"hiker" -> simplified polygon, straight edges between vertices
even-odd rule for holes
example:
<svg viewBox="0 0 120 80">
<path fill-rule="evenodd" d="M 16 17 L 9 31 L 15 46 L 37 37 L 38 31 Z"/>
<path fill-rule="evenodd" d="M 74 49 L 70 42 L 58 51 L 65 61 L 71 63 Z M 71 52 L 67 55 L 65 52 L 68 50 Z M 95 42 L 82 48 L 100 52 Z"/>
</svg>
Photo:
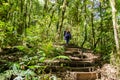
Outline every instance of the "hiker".
<svg viewBox="0 0 120 80">
<path fill-rule="evenodd" d="M 66 45 L 68 45 L 71 38 L 71 34 L 69 30 L 65 30 L 67 31 L 64 31 L 64 38 L 66 41 Z"/>
</svg>

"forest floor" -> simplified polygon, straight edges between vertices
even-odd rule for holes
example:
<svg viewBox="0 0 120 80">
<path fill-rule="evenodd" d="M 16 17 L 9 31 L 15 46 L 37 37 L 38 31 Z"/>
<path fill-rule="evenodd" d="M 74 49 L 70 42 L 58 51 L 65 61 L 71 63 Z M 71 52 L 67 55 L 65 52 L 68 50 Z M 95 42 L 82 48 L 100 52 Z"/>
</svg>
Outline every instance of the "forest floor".
<svg viewBox="0 0 120 80">
<path fill-rule="evenodd" d="M 65 52 L 62 54 L 69 57 L 71 59 L 69 60 L 57 59 L 53 61 L 47 60 L 44 62 L 47 64 L 52 64 L 52 66 L 47 67 L 47 69 L 45 70 L 51 69 L 55 75 L 59 77 L 59 80 L 117 80 L 116 77 L 115 72 L 116 74 L 116 70 L 113 65 L 107 64 L 101 64 L 102 62 L 100 59 L 100 55 L 97 55 L 93 54 L 93 51 L 88 49 L 81 49 L 81 48 L 69 45 L 70 46 L 65 46 Z M 0 71 L 2 72 L 9 69 L 9 63 L 18 62 L 20 58 L 23 58 L 24 54 L 25 53 L 20 52 L 19 53 L 17 49 L 7 48 L 0 51 Z"/>
</svg>

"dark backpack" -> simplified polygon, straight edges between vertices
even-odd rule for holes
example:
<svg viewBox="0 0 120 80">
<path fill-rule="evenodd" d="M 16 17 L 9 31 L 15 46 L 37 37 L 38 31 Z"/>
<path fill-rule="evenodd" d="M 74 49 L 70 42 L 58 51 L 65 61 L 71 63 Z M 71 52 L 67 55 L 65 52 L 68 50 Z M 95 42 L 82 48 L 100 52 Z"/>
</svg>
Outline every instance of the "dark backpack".
<svg viewBox="0 0 120 80">
<path fill-rule="evenodd" d="M 65 32 L 64 36 L 65 36 L 66 39 L 71 39 L 71 35 L 70 32 Z"/>
</svg>

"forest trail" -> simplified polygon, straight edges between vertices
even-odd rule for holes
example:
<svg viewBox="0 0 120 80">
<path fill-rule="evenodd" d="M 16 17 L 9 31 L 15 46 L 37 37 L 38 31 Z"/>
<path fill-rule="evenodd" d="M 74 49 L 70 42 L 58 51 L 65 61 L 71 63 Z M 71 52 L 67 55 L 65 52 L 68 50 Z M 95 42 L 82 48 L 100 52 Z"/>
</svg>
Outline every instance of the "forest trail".
<svg viewBox="0 0 120 80">
<path fill-rule="evenodd" d="M 98 79 L 100 75 L 98 74 L 100 74 L 97 69 L 98 69 L 100 56 L 93 54 L 93 51 L 89 49 L 86 49 L 82 48 L 72 45 L 64 46 L 66 45 L 55 45 L 53 46 L 60 46 L 64 47 L 64 53 L 63 51 L 62 56 L 65 56 L 69 58 L 58 58 L 51 60 L 45 60 L 44 62 L 40 63 L 40 66 L 46 66 L 45 70 L 46 74 L 49 73 L 55 74 L 58 78 L 62 78 L 59 80 L 94 80 Z M 5 64 L 11 61 L 11 62 L 15 62 L 19 60 L 19 58 L 23 56 L 23 53 L 17 52 L 19 53 L 15 53 L 11 52 L 16 50 L 14 50 L 9 49 L 4 51 L 7 51 L 3 53 L 1 53 L 0 58 L 2 61 L 1 63 L 0 61 L 1 66 L 0 64 L 1 69 L 5 70 L 9 69 L 9 66 Z M 10 52 L 13 54 L 7 54 L 5 53 L 10 53 Z M 17 49 L 16 51 L 18 51 Z"/>
<path fill-rule="evenodd" d="M 65 53 L 64 51 L 63 55 L 68 57 L 71 59 L 69 60 L 61 59 L 57 59 L 53 61 L 47 61 L 45 62 L 49 64 L 46 65 L 52 65 L 48 67 L 47 70 L 48 70 L 52 69 L 50 70 L 54 72 L 59 72 L 60 70 L 61 74 L 63 72 L 68 72 L 66 73 L 62 76 L 63 79 L 61 80 L 95 80 L 99 78 L 99 75 L 100 77 L 98 70 L 97 72 L 98 66 L 98 64 L 96 64 L 99 60 L 99 56 L 95 55 L 94 55 L 92 51 L 88 49 L 82 49 L 78 47 L 71 45 L 67 45 L 69 46 L 64 46 L 65 50 Z"/>
</svg>

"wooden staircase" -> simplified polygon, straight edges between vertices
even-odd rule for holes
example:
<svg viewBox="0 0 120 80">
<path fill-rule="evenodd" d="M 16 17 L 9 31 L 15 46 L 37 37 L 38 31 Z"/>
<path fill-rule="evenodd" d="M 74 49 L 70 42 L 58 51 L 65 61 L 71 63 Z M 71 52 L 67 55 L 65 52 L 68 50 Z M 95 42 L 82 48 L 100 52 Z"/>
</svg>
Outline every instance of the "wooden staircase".
<svg viewBox="0 0 120 80">
<path fill-rule="evenodd" d="M 65 51 L 63 55 L 68 56 L 70 58 L 70 60 L 63 60 L 63 59 L 54 60 L 55 61 L 47 60 L 45 61 L 45 65 L 50 65 L 46 68 L 46 70 L 51 70 L 52 72 L 59 72 L 60 71 L 60 72 L 69 71 L 69 77 L 75 77 L 72 79 L 71 80 L 96 80 L 99 77 L 99 73 L 97 72 L 97 67 L 95 65 L 98 58 L 100 57 L 93 54 L 91 50 L 85 50 L 83 51 L 81 48 L 78 47 L 71 47 L 71 46 L 67 46 L 67 47 L 65 46 Z M 63 79 L 63 80 L 67 80 L 67 79 Z M 69 78 L 68 80 L 70 80 Z"/>
</svg>

